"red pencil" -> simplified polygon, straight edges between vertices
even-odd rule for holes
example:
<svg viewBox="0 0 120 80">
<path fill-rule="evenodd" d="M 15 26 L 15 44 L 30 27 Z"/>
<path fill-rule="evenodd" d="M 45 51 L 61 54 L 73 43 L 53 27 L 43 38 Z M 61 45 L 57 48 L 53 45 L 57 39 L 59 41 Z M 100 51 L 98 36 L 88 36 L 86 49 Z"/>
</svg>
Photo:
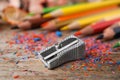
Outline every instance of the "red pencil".
<svg viewBox="0 0 120 80">
<path fill-rule="evenodd" d="M 82 35 L 86 35 L 84 36 L 98 33 L 102 32 L 105 28 L 106 28 L 115 23 L 120 21 L 120 17 L 116 18 L 115 18 L 111 20 L 106 20 L 100 21 L 87 27 L 86 27 L 79 31 L 74 34 L 77 36 Z"/>
<path fill-rule="evenodd" d="M 97 40 L 101 39 L 103 41 L 114 39 L 120 38 L 120 22 L 118 22 L 109 27 L 105 29 L 103 33 L 99 35 L 96 39 Z"/>
</svg>

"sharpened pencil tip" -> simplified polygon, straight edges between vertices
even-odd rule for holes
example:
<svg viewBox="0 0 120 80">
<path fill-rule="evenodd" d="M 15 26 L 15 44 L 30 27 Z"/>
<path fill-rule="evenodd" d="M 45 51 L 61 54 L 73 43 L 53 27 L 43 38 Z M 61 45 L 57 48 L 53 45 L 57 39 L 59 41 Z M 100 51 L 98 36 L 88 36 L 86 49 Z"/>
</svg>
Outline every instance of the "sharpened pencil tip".
<svg viewBox="0 0 120 80">
<path fill-rule="evenodd" d="M 100 34 L 96 39 L 96 40 L 103 39 L 104 35 L 102 34 Z"/>
<path fill-rule="evenodd" d="M 51 18 L 52 17 L 51 14 L 47 14 L 43 15 L 43 18 Z"/>
<path fill-rule="evenodd" d="M 75 32 L 74 35 L 77 36 L 81 35 L 81 32 L 79 31 L 77 32 Z"/>
<path fill-rule="evenodd" d="M 119 45 L 114 45 L 113 48 L 117 48 L 118 46 Z"/>
<path fill-rule="evenodd" d="M 120 47 L 120 42 L 116 43 L 113 47 L 114 48 Z"/>
<path fill-rule="evenodd" d="M 48 24 L 50 23 L 46 22 L 42 24 L 41 23 L 41 27 L 45 27 L 49 25 Z"/>
<path fill-rule="evenodd" d="M 62 27 L 60 30 L 63 31 L 69 30 L 69 27 L 67 26 Z"/>
</svg>

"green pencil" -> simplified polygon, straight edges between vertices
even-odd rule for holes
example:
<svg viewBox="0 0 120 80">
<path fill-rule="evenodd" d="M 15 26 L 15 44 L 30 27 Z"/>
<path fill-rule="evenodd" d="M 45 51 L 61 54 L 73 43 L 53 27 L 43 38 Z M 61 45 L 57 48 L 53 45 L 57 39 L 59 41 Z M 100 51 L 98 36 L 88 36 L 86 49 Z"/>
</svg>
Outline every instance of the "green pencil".
<svg viewBox="0 0 120 80">
<path fill-rule="evenodd" d="M 55 10 L 60 8 L 67 7 L 69 6 L 79 4 L 77 3 L 75 4 L 69 4 L 64 6 L 60 6 L 50 7 L 44 8 L 42 14 L 45 14 Z M 85 3 L 86 2 L 81 2 L 81 4 Z"/>
<path fill-rule="evenodd" d="M 42 14 L 45 14 L 57 9 L 64 7 L 65 6 L 58 6 L 54 7 L 50 7 L 48 9 L 48 7 L 43 9 Z M 28 13 L 28 16 L 34 16 L 36 14 L 32 13 Z"/>
<path fill-rule="evenodd" d="M 76 5 L 74 4 L 70 4 L 68 5 L 63 6 L 59 6 L 51 7 L 43 8 L 42 14 L 45 14 L 55 10 L 60 8 L 67 7 L 72 5 Z M 28 16 L 34 16 L 36 14 L 32 13 L 28 13 Z M 81 2 L 81 4 L 84 3 L 86 2 Z"/>
<path fill-rule="evenodd" d="M 120 41 L 116 43 L 113 47 L 114 48 L 120 47 Z"/>
<path fill-rule="evenodd" d="M 55 7 L 44 8 L 42 14 L 45 14 L 55 10 L 61 8 L 65 6 L 57 6 Z"/>
</svg>

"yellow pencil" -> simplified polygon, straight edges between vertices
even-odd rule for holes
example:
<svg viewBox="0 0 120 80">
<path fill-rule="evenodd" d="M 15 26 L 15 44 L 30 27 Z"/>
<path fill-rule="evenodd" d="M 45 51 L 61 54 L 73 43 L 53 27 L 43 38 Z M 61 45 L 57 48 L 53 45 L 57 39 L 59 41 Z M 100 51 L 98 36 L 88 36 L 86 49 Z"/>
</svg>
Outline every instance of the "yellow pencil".
<svg viewBox="0 0 120 80">
<path fill-rule="evenodd" d="M 93 22 L 101 19 L 107 17 L 111 17 L 117 15 L 119 15 L 120 11 L 120 7 L 119 9 L 117 9 L 109 11 L 99 14 L 94 15 L 80 19 L 75 21 L 68 25 L 61 28 L 61 30 L 66 30 L 79 29 L 83 28 L 84 26 Z"/>
<path fill-rule="evenodd" d="M 120 0 L 111 0 L 109 1 L 95 2 L 91 3 L 77 4 L 72 6 L 66 7 L 59 9 L 47 14 L 43 15 L 44 18 L 52 17 L 56 17 L 60 16 L 67 15 L 80 12 L 83 11 L 89 10 L 97 8 L 102 7 L 113 5 L 117 4 L 115 5 L 120 4 Z"/>
</svg>

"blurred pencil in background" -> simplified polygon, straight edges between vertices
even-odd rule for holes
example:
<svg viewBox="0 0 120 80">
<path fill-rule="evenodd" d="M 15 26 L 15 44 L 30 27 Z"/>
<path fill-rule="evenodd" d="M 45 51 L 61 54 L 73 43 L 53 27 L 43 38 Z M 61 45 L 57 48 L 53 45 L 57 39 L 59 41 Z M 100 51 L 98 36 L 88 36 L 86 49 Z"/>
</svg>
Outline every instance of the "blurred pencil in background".
<svg viewBox="0 0 120 80">
<path fill-rule="evenodd" d="M 116 0 L 114 1 L 109 1 L 95 2 L 91 3 L 79 4 L 67 7 L 62 8 L 54 11 L 50 13 L 43 15 L 44 18 L 53 17 L 57 17 L 66 15 L 70 15 L 71 14 L 80 12 L 93 9 L 107 6 L 111 5 L 118 4 L 120 3 L 120 0 Z"/>
<path fill-rule="evenodd" d="M 58 6 L 47 7 L 43 8 L 41 14 L 46 14 L 55 10 L 66 7 L 70 7 L 69 6 L 77 4 L 78 3 L 73 4 L 69 4 L 65 5 L 67 4 L 60 6 L 56 5 Z M 84 4 L 86 2 L 82 2 L 79 4 Z"/>
<path fill-rule="evenodd" d="M 42 12 L 41 13 L 41 14 L 45 14 L 58 9 L 63 7 L 65 6 L 57 6 L 53 7 L 49 7 L 43 8 Z"/>
<path fill-rule="evenodd" d="M 84 2 L 86 1 L 78 0 L 57 0 L 59 1 L 53 0 L 6 0 L 9 1 L 9 5 L 11 5 L 17 8 L 19 8 L 27 11 L 31 13 L 36 13 L 34 14 L 39 13 L 40 14 L 45 12 L 46 13 L 47 12 L 48 14 L 49 11 L 57 9 L 61 7 L 62 6 L 70 5 L 78 3 Z"/>
<path fill-rule="evenodd" d="M 53 18 L 46 18 L 46 19 L 41 17 L 40 15 L 37 15 L 33 17 L 32 18 L 24 21 L 12 27 L 12 29 L 20 29 L 25 30 L 39 28 L 40 27 L 40 23 L 41 24 L 52 19 Z"/>
<path fill-rule="evenodd" d="M 70 21 L 71 20 L 72 21 L 76 19 L 83 18 L 87 16 L 88 16 L 102 12 L 106 12 L 104 11 L 115 9 L 119 7 L 116 5 L 110 5 L 112 6 L 101 7 L 103 8 L 98 8 L 93 10 L 89 10 L 87 11 L 81 12 L 74 14 L 64 16 L 58 17 L 57 18 L 45 23 L 42 25 L 41 26 L 43 29 L 48 30 L 55 30 L 61 27 L 62 26 L 69 24 L 68 23 L 60 26 L 58 26 L 56 25 L 63 22 L 63 24 L 65 20 L 65 23 L 68 19 Z"/>
<path fill-rule="evenodd" d="M 94 15 L 87 17 L 86 17 L 82 19 L 80 19 L 71 23 L 68 25 L 62 27 L 61 30 L 67 30 L 80 29 L 91 23 L 92 23 L 105 17 L 109 17 L 113 15 L 119 15 L 120 9 L 119 8 L 115 10 L 112 10 L 105 12 Z"/>
<path fill-rule="evenodd" d="M 89 24 L 93 23 L 97 21 L 105 18 L 106 17 L 113 16 L 118 14 L 119 10 L 118 11 L 114 9 L 117 9 L 119 4 L 120 4 L 120 0 L 113 0 L 115 1 L 107 0 L 69 0 L 71 1 L 63 0 L 54 2 L 54 0 L 49 1 L 47 0 L 35 0 L 37 1 L 31 0 L 16 0 L 15 5 L 17 5 L 17 7 L 23 7 L 27 6 L 27 5 L 29 1 L 29 6 L 31 6 L 32 7 L 28 7 L 30 13 L 35 15 L 36 16 L 32 16 L 31 19 L 29 19 L 23 20 L 26 18 L 22 18 L 22 16 L 21 15 L 22 20 L 18 21 L 20 20 L 16 18 L 14 20 L 14 17 L 12 13 L 12 19 L 6 20 L 7 22 L 13 24 L 11 25 L 15 24 L 13 23 L 18 24 L 13 27 L 19 28 L 24 30 L 29 29 L 40 27 L 45 30 L 55 30 L 61 28 L 61 30 L 66 30 L 79 29 L 84 27 Z M 27 4 L 22 6 L 22 5 L 20 4 L 24 3 Z M 36 5 L 37 7 L 38 8 L 34 9 Z M 12 0 L 9 1 L 13 2 Z M 40 8 L 41 11 L 39 11 Z M 87 3 L 90 2 L 92 3 Z M 19 5 L 17 4 L 20 3 Z M 42 8 L 39 7 L 41 6 Z M 34 11 L 36 11 L 37 9 L 37 12 Z M 29 14 L 28 12 L 27 14 Z"/>
</svg>

